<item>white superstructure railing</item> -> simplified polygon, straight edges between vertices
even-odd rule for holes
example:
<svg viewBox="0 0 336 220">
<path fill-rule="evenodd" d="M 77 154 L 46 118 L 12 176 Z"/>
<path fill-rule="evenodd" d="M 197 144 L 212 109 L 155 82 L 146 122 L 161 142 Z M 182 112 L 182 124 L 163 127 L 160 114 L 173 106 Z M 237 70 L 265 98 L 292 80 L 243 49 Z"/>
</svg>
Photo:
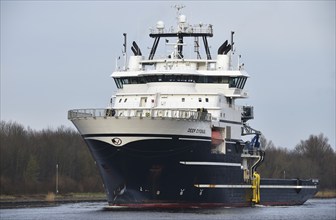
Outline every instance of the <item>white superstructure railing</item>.
<svg viewBox="0 0 336 220">
<path fill-rule="evenodd" d="M 211 114 L 203 111 L 194 111 L 174 109 L 157 109 L 149 108 L 143 109 L 145 108 L 137 109 L 117 109 L 107 108 L 105 109 L 76 109 L 68 111 L 68 119 L 72 120 L 75 119 L 81 119 L 102 117 L 107 118 L 107 117 L 124 118 L 132 118 L 136 117 L 141 118 L 160 118 L 165 119 L 163 118 L 191 120 L 207 121 L 211 121 Z"/>
</svg>

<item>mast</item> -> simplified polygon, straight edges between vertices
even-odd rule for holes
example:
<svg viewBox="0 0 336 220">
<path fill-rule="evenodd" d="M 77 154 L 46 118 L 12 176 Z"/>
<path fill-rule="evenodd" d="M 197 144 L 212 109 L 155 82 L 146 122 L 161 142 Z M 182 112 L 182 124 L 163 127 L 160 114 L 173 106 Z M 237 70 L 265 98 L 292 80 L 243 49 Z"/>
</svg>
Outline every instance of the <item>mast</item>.
<svg viewBox="0 0 336 220">
<path fill-rule="evenodd" d="M 127 60 L 127 34 L 125 33 L 123 33 L 124 38 L 123 49 L 122 53 L 124 58 L 124 65 L 123 69 L 126 70 Z"/>
<path fill-rule="evenodd" d="M 177 29 L 173 29 L 167 30 L 164 29 L 164 25 L 162 21 L 158 21 L 155 29 L 151 29 L 151 33 L 148 35 L 152 38 L 154 38 L 154 41 L 148 59 L 151 60 L 153 59 L 159 43 L 161 37 L 170 38 L 177 38 L 176 45 L 177 50 L 172 58 L 182 59 L 184 57 L 183 55 L 184 37 L 195 37 L 195 52 L 197 53 L 197 57 L 200 58 L 198 47 L 198 37 L 202 37 L 205 49 L 205 52 L 208 60 L 211 60 L 211 56 L 207 38 L 213 36 L 212 24 L 206 25 L 201 24 L 192 26 L 187 24 L 187 19 L 185 15 L 181 14 L 181 9 L 186 6 L 180 5 L 172 6 L 177 9 Z"/>
</svg>

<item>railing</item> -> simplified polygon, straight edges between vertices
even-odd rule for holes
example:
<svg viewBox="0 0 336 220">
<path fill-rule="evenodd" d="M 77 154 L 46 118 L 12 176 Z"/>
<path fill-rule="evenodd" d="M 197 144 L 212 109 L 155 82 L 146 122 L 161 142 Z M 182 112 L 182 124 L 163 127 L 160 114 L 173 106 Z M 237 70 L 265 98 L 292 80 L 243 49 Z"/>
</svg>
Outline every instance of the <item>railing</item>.
<svg viewBox="0 0 336 220">
<path fill-rule="evenodd" d="M 157 29 L 151 28 L 150 31 L 151 34 L 158 34 L 181 33 L 187 33 L 191 34 L 194 33 L 198 34 L 202 33 L 209 34 L 213 34 L 213 29 L 211 24 L 207 24 L 203 25 L 195 25 L 182 28 L 182 31 L 181 29 L 177 27 L 177 28 L 172 27 L 168 29 Z"/>
<path fill-rule="evenodd" d="M 116 109 L 108 108 L 106 109 L 76 109 L 68 111 L 68 119 L 72 120 L 73 119 L 77 119 L 94 118 L 101 117 L 108 118 L 106 117 L 125 118 L 160 118 L 165 119 L 163 118 L 177 119 L 192 120 L 207 121 L 211 121 L 211 114 L 206 112 L 198 111 L 185 110 L 171 109 Z"/>
</svg>

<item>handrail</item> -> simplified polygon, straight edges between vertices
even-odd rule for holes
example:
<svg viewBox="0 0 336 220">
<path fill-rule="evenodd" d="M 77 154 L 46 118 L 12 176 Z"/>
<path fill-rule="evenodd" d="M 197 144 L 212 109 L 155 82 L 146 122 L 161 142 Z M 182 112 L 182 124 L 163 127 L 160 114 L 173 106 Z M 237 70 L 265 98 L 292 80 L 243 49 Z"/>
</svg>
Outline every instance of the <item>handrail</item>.
<svg viewBox="0 0 336 220">
<path fill-rule="evenodd" d="M 192 120 L 207 121 L 211 121 L 211 114 L 206 112 L 198 111 L 185 110 L 173 109 L 156 109 L 150 108 L 142 109 L 144 108 L 138 109 L 121 109 L 103 108 L 98 109 L 76 109 L 68 111 L 68 120 L 78 119 L 93 118 L 101 117 L 108 118 L 106 117 L 125 118 L 159 118 L 163 119 L 166 118 L 177 119 Z"/>
</svg>

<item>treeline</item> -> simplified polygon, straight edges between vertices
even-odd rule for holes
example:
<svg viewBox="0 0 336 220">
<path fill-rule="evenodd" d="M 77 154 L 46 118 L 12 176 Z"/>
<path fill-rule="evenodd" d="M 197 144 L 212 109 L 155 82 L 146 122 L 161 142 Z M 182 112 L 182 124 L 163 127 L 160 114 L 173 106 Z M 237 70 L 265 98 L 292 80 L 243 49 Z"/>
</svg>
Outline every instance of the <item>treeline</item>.
<svg viewBox="0 0 336 220">
<path fill-rule="evenodd" d="M 0 184 L 1 194 L 22 194 L 56 192 L 56 166 L 58 163 L 58 188 L 60 193 L 77 192 L 100 192 L 104 191 L 101 179 L 93 159 L 92 158 L 87 147 L 79 134 L 73 129 L 62 127 L 55 130 L 47 129 L 40 131 L 36 131 L 29 128 L 27 129 L 23 126 L 15 122 L 8 122 L 0 121 L 0 155 L 1 163 Z"/>
<path fill-rule="evenodd" d="M 262 137 L 261 140 L 261 146 L 265 146 L 265 159 L 262 164 L 257 170 L 261 175 L 262 177 L 275 178 L 294 178 L 309 179 L 314 178 L 319 179 L 319 185 L 321 190 L 336 190 L 336 153 L 330 145 L 327 138 L 323 134 L 317 135 L 312 135 L 306 140 L 301 140 L 299 144 L 298 143 L 292 151 L 285 148 L 279 148 L 275 147 L 272 141 L 268 141 Z"/>
<path fill-rule="evenodd" d="M 58 163 L 58 189 L 60 193 L 79 192 L 104 192 L 103 185 L 97 168 L 86 145 L 79 134 L 74 129 L 62 127 L 55 129 L 47 129 L 40 131 L 36 131 L 25 127 L 15 122 L 10 122 L 0 121 L 0 186 L 1 194 L 25 194 L 55 192 L 56 188 L 56 166 Z M 260 144 L 266 148 L 266 158 L 262 165 L 257 169 L 262 177 L 279 178 L 319 178 L 321 189 L 336 189 L 336 154 L 328 142 L 327 138 L 321 134 L 317 136 L 311 135 L 308 140 L 301 141 L 293 150 L 289 150 L 275 147 L 272 141 L 268 141 L 263 137 Z"/>
</svg>

